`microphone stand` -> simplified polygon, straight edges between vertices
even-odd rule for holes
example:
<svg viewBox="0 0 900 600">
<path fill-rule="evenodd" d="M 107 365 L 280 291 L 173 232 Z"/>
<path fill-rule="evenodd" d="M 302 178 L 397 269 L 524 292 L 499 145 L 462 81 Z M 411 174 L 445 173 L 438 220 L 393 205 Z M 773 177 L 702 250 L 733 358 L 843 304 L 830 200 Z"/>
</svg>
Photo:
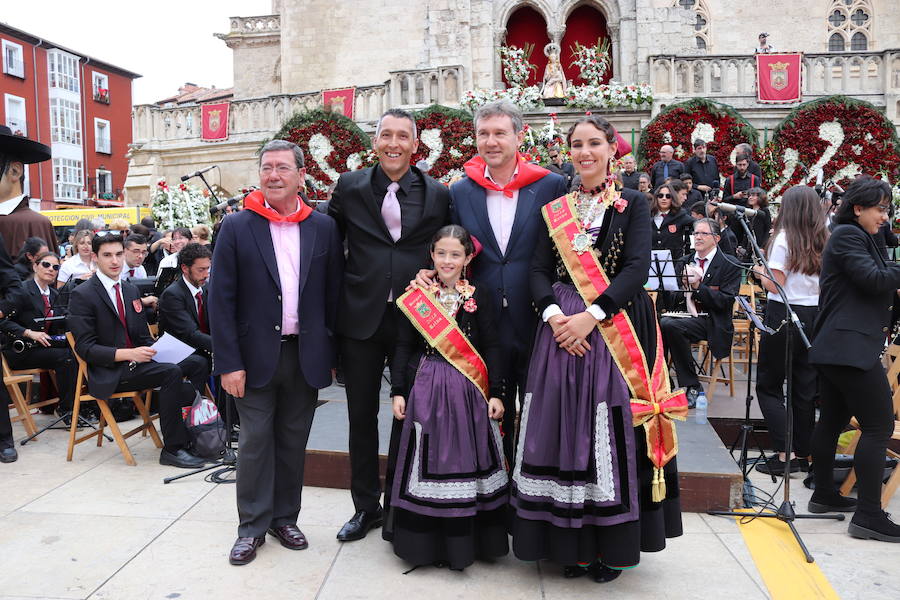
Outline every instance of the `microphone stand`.
<svg viewBox="0 0 900 600">
<path fill-rule="evenodd" d="M 792 360 L 791 349 L 792 327 L 795 327 L 802 343 L 808 349 L 811 345 L 803 330 L 803 325 L 789 303 L 785 291 L 775 278 L 748 224 L 743 207 L 738 207 L 735 213 L 743 228 L 755 255 L 765 269 L 767 277 L 773 282 L 786 309 L 786 318 L 784 324 L 786 328 L 785 341 L 785 372 L 786 378 L 785 411 L 786 420 L 785 429 L 785 446 L 786 458 L 792 450 L 793 432 L 792 391 Z M 794 524 L 795 519 L 821 519 L 842 521 L 846 518 L 844 514 L 796 514 L 790 496 L 790 460 L 785 460 L 783 479 L 783 501 L 775 512 L 758 512 L 752 518 L 774 518 L 787 524 L 809 564 L 815 561 L 808 550 Z M 745 518 L 752 515 L 743 512 L 725 511 L 707 511 L 711 515 L 733 516 Z"/>
<path fill-rule="evenodd" d="M 218 198 L 213 189 L 210 185 L 205 178 L 203 173 L 198 173 L 199 178 L 203 181 L 209 191 L 216 206 L 219 202 Z"/>
</svg>

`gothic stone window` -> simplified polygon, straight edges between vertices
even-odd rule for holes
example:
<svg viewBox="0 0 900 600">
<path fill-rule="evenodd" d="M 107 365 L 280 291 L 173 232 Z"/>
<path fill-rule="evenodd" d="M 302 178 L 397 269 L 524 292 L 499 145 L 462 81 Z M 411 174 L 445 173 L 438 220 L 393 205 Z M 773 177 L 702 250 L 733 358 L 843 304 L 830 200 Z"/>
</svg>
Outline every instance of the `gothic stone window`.
<svg viewBox="0 0 900 600">
<path fill-rule="evenodd" d="M 705 0 L 678 0 L 678 4 L 682 7 L 694 11 L 695 15 L 693 27 L 696 45 L 698 49 L 705 50 L 709 49 L 711 39 L 710 34 L 710 21 L 709 12 Z"/>
<path fill-rule="evenodd" d="M 873 12 L 870 0 L 832 0 L 827 17 L 827 46 L 829 52 L 856 51 L 867 51 L 871 44 Z"/>
</svg>

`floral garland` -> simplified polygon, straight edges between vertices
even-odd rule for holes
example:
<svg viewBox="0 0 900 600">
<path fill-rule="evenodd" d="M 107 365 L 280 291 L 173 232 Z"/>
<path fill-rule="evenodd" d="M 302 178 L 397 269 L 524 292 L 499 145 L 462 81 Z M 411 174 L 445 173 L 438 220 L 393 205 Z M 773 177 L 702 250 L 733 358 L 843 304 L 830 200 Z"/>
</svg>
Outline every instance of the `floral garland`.
<svg viewBox="0 0 900 600">
<path fill-rule="evenodd" d="M 577 66 L 580 72 L 580 76 L 587 86 L 597 87 L 603 85 L 603 79 L 611 65 L 610 44 L 608 40 L 598 39 L 595 46 L 584 46 L 575 41 L 573 52 L 574 59 L 570 66 Z"/>
<path fill-rule="evenodd" d="M 438 105 L 433 105 L 414 114 L 420 140 L 419 149 L 411 158 L 413 165 L 423 159 L 430 166 L 428 174 L 441 182 L 448 183 L 455 178 L 464 175 L 463 165 L 476 153 L 472 116 L 467 112 Z"/>
<path fill-rule="evenodd" d="M 504 45 L 499 48 L 503 74 L 508 86 L 512 88 L 522 88 L 527 87 L 528 80 L 532 72 L 536 71 L 536 66 L 528 61 L 534 48 L 534 44 L 527 44 L 522 48 Z"/>
<path fill-rule="evenodd" d="M 665 144 L 671 145 L 675 149 L 674 158 L 683 161 L 688 159 L 692 154 L 693 139 L 702 138 L 707 142 L 707 151 L 716 158 L 722 178 L 729 176 L 734 170 L 732 155 L 734 147 L 739 143 L 749 143 L 752 147 L 759 138 L 757 130 L 730 106 L 704 99 L 693 99 L 688 101 L 671 105 L 657 115 L 642 131 L 637 151 L 638 162 L 644 169 L 657 160 L 659 149 Z"/>
<path fill-rule="evenodd" d="M 177 188 L 171 189 L 164 178 L 157 180 L 157 185 L 151 198 L 151 214 L 161 230 L 167 230 L 179 227 L 192 227 L 199 224 L 210 224 L 209 200 L 198 190 L 180 183 Z"/>
<path fill-rule="evenodd" d="M 511 102 L 524 112 L 533 110 L 543 106 L 541 91 L 539 86 L 531 86 L 527 87 L 514 87 L 503 90 L 485 89 L 468 90 L 463 95 L 461 102 L 462 106 L 473 112 L 485 104 L 501 100 L 506 100 Z"/>
<path fill-rule="evenodd" d="M 772 142 L 764 149 L 760 161 L 764 176 L 769 185 L 769 194 L 778 197 L 785 189 L 798 184 L 811 184 L 821 172 L 825 180 L 846 184 L 861 173 L 885 177 L 892 176 L 900 166 L 900 144 L 893 124 L 876 108 L 868 102 L 840 96 L 831 96 L 802 104 L 791 112 L 775 130 Z"/>
<path fill-rule="evenodd" d="M 344 116 L 322 110 L 314 110 L 293 115 L 275 135 L 273 139 L 283 139 L 296 143 L 303 149 L 306 159 L 307 182 L 309 186 L 310 197 L 317 200 L 325 199 L 330 185 L 338 180 L 340 173 L 370 166 L 375 162 L 374 154 L 371 150 L 371 139 L 352 120 Z"/>
<path fill-rule="evenodd" d="M 567 88 L 566 103 L 568 107 L 581 109 L 627 107 L 637 109 L 644 105 L 651 105 L 653 101 L 653 91 L 651 85 L 644 83 L 627 85 L 613 81 L 607 84 L 575 86 Z"/>
</svg>

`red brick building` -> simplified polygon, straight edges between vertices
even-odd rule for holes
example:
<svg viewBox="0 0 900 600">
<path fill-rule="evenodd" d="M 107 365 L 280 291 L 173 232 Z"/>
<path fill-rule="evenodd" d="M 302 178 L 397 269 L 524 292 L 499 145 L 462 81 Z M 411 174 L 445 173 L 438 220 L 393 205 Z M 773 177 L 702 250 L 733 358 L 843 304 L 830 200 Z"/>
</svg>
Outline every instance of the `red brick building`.
<svg viewBox="0 0 900 600">
<path fill-rule="evenodd" d="M 13 130 L 51 146 L 53 159 L 28 168 L 26 190 L 34 200 L 33 208 L 50 209 L 62 204 L 113 205 L 120 203 L 128 168 L 127 154 L 132 138 L 132 81 L 140 75 L 69 49 L 0 22 L 0 121 Z"/>
</svg>

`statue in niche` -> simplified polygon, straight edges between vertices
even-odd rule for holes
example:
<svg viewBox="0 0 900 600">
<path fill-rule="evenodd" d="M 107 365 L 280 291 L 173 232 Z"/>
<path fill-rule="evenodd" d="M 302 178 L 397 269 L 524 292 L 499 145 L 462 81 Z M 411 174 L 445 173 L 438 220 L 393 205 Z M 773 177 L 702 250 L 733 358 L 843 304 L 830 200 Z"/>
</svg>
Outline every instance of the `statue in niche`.
<svg viewBox="0 0 900 600">
<path fill-rule="evenodd" d="M 544 73 L 541 92 L 543 99 L 564 98 L 566 91 L 566 81 L 562 66 L 559 59 L 560 51 L 559 45 L 555 43 L 550 43 L 545 46 L 544 53 L 548 60 Z"/>
</svg>

